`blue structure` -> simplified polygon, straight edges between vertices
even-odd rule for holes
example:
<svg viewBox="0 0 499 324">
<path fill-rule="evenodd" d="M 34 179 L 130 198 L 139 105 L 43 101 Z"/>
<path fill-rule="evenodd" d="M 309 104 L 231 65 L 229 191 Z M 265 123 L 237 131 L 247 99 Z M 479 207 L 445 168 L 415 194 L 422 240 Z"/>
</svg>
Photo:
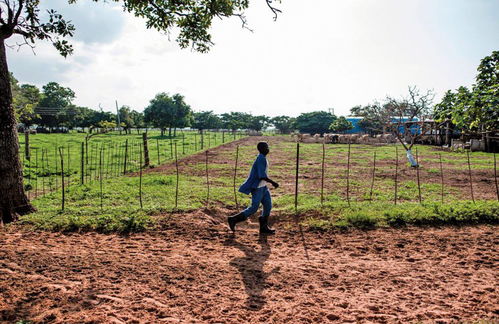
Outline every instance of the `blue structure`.
<svg viewBox="0 0 499 324">
<path fill-rule="evenodd" d="M 364 118 L 362 117 L 345 117 L 347 121 L 351 122 L 353 126 L 353 129 L 347 131 L 344 133 L 349 134 L 362 133 L 366 133 L 366 130 L 365 130 L 358 125 L 358 123 Z"/>
<path fill-rule="evenodd" d="M 367 130 L 366 130 L 361 127 L 360 128 L 359 122 L 364 118 L 362 117 L 345 117 L 347 121 L 351 122 L 354 127 L 350 130 L 346 131 L 345 134 L 367 133 Z M 421 132 L 420 127 L 419 125 L 412 125 L 410 128 L 412 134 L 418 134 Z M 403 124 L 404 123 L 409 121 L 409 118 L 402 118 L 401 120 Z M 404 134 L 404 128 L 402 125 L 399 130 L 400 134 Z M 397 118 L 392 118 L 392 123 L 397 123 L 399 119 Z M 419 119 L 414 117 L 413 121 L 417 122 Z"/>
</svg>

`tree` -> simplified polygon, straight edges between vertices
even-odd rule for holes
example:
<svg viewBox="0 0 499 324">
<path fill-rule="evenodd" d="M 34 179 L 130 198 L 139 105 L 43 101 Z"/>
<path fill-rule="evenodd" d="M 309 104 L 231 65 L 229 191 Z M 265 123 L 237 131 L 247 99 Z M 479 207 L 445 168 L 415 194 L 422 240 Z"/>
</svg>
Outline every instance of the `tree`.
<svg viewBox="0 0 499 324">
<path fill-rule="evenodd" d="M 10 85 L 12 89 L 13 102 L 13 106 L 15 111 L 16 120 L 20 123 L 27 127 L 31 126 L 34 122 L 34 121 L 38 116 L 33 109 L 38 105 L 41 97 L 40 90 L 36 86 L 28 84 L 19 85 L 18 80 L 10 72 Z"/>
<path fill-rule="evenodd" d="M 130 118 L 132 119 L 133 127 L 135 127 L 137 129 L 137 133 L 139 133 L 139 129 L 144 127 L 146 126 L 144 120 L 144 114 L 136 111 L 134 110 L 133 109 L 130 113 Z"/>
<path fill-rule="evenodd" d="M 266 116 L 262 115 L 258 116 L 251 116 L 248 123 L 247 128 L 253 130 L 258 131 L 258 132 L 267 127 L 270 121 L 270 118 Z"/>
<path fill-rule="evenodd" d="M 86 107 L 82 107 L 70 104 L 66 107 L 62 108 L 56 116 L 57 122 L 57 126 L 63 126 L 72 129 L 76 127 L 90 127 L 92 123 L 86 123 L 89 118 L 95 111 L 92 110 Z"/>
<path fill-rule="evenodd" d="M 376 101 L 377 102 L 363 106 L 356 106 L 350 109 L 351 115 L 358 117 L 364 117 L 359 121 L 358 126 L 367 132 L 371 134 L 376 134 L 385 133 L 387 125 L 389 125 L 392 119 L 389 111 L 385 109 L 384 105 Z"/>
<path fill-rule="evenodd" d="M 144 113 L 144 121 L 154 127 L 160 128 L 161 132 L 161 136 L 163 136 L 165 129 L 169 128 L 169 136 L 171 136 L 171 129 L 173 126 L 173 121 L 175 114 L 175 104 L 172 98 L 167 94 L 167 93 L 163 92 L 156 95 L 154 99 L 151 100 L 149 106 L 145 108 Z"/>
<path fill-rule="evenodd" d="M 222 123 L 220 117 L 219 117 L 211 111 L 202 111 L 200 112 L 195 112 L 193 115 L 194 120 L 192 125 L 194 129 L 198 129 L 201 133 L 206 129 L 217 129 L 221 127 Z"/>
<path fill-rule="evenodd" d="M 470 128 L 479 129 L 483 131 L 489 131 L 499 128 L 499 51 L 493 51 L 491 55 L 482 59 L 478 69 L 478 73 L 476 77 L 476 83 L 473 87 L 472 102 L 466 114 L 471 121 Z"/>
<path fill-rule="evenodd" d="M 60 85 L 56 82 L 50 82 L 42 87 L 43 94 L 42 98 L 40 102 L 40 106 L 42 107 L 61 108 L 69 106 L 75 98 L 75 92 L 68 87 L 64 87 Z"/>
<path fill-rule="evenodd" d="M 174 136 L 176 136 L 176 128 L 183 128 L 188 127 L 192 124 L 193 120 L 192 111 L 191 107 L 185 103 L 183 96 L 177 93 L 173 95 L 172 99 L 174 104 L 174 109 L 172 125 L 174 129 Z"/>
<path fill-rule="evenodd" d="M 133 120 L 131 116 L 131 109 L 129 106 L 123 105 L 118 111 L 120 124 L 123 125 L 125 132 L 126 133 L 130 134 L 131 133 L 131 129 L 133 126 Z"/>
<path fill-rule="evenodd" d="M 329 129 L 335 132 L 344 132 L 348 130 L 350 130 L 354 128 L 353 124 L 345 118 L 346 117 L 341 116 L 332 123 L 331 124 L 329 127 Z"/>
<path fill-rule="evenodd" d="M 62 86 L 55 82 L 50 82 L 42 87 L 42 97 L 37 108 L 35 110 L 40 116 L 36 123 L 49 127 L 59 127 L 61 123 L 57 116 L 64 116 L 63 109 L 71 105 L 75 97 L 74 91 L 69 88 Z"/>
<path fill-rule="evenodd" d="M 288 134 L 293 130 L 296 128 L 296 118 L 294 118 L 287 116 L 278 116 L 271 119 L 271 121 L 272 125 L 282 134 Z"/>
<path fill-rule="evenodd" d="M 490 55 L 482 59 L 480 64 L 477 69 L 476 84 L 473 85 L 471 90 L 465 87 L 461 86 L 454 92 L 448 90 L 440 103 L 435 106 L 434 118 L 439 121 L 451 121 L 454 128 L 466 133 L 476 133 L 480 132 L 485 140 L 486 150 L 490 152 L 489 132 L 499 128 L 499 51 L 495 51 Z"/>
<path fill-rule="evenodd" d="M 401 99 L 396 99 L 391 97 L 387 97 L 384 107 L 387 115 L 392 116 L 392 121 L 389 125 L 391 130 L 405 149 L 407 154 L 407 158 L 413 167 L 419 166 L 412 155 L 411 150 L 417 139 L 427 133 L 426 125 L 423 121 L 430 115 L 432 102 L 434 97 L 434 91 L 428 90 L 422 94 L 420 90 L 415 86 L 408 86 L 409 96 Z"/>
<path fill-rule="evenodd" d="M 19 159 L 19 145 L 16 130 L 16 123 L 14 110 L 12 106 L 12 91 L 10 85 L 9 74 L 5 49 L 5 41 L 15 34 L 23 36 L 26 45 L 33 47 L 37 40 L 49 40 L 64 58 L 74 50 L 65 38 L 73 36 L 75 27 L 54 10 L 48 10 L 46 18 L 41 16 L 39 10 L 39 0 L 1 0 L 0 5 L 0 176 L 3 180 L 0 184 L 0 222 L 8 223 L 15 220 L 18 214 L 25 214 L 34 210 L 24 191 L 21 166 Z M 171 1 L 124 0 L 123 9 L 145 19 L 146 27 L 155 29 L 161 32 L 167 32 L 177 26 L 179 30 L 177 41 L 182 48 L 192 46 L 195 51 L 206 52 L 212 44 L 209 32 L 213 18 L 220 18 L 236 16 L 242 20 L 244 26 L 246 22 L 243 12 L 249 5 L 249 0 L 217 1 L 201 1 L 193 0 Z M 266 0 L 269 7 L 276 16 L 279 11 L 271 5 L 273 0 Z M 69 0 L 69 3 L 74 3 L 78 0 Z"/>
<path fill-rule="evenodd" d="M 221 116 L 222 124 L 225 129 L 229 129 L 233 131 L 234 132 L 238 130 L 239 129 L 245 129 L 249 128 L 249 124 L 252 116 L 251 115 L 247 113 L 237 112 L 229 112 L 231 113 L 227 113 L 221 114 Z"/>
<path fill-rule="evenodd" d="M 316 112 L 304 113 L 297 117 L 296 121 L 296 125 L 298 129 L 301 133 L 309 133 L 313 134 L 317 133 L 322 134 L 328 132 L 329 127 L 334 120 L 336 120 L 336 116 L 329 112 L 323 111 L 314 111 Z"/>
</svg>

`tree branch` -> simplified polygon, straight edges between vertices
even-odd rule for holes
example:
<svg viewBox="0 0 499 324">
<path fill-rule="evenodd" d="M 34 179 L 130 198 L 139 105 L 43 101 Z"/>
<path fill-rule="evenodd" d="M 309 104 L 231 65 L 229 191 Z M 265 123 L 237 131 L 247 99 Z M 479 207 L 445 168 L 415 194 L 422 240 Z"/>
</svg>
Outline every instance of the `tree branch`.
<svg viewBox="0 0 499 324">
<path fill-rule="evenodd" d="M 23 4 L 24 0 L 18 0 L 19 2 L 19 6 L 15 15 L 13 23 L 15 27 L 16 24 L 17 25 L 19 17 L 21 14 L 23 8 Z"/>
<path fill-rule="evenodd" d="M 279 9 L 275 8 L 272 4 L 273 0 L 266 0 L 266 3 L 267 5 L 273 13 L 274 15 L 274 21 L 276 21 L 279 13 L 281 13 L 283 12 Z"/>
</svg>

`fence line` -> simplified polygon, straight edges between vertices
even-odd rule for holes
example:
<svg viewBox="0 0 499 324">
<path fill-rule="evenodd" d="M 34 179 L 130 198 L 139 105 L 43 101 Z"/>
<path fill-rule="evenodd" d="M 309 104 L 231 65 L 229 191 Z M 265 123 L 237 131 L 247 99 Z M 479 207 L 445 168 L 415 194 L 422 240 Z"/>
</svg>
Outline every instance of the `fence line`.
<svg viewBox="0 0 499 324">
<path fill-rule="evenodd" d="M 90 154 L 85 150 L 86 142 L 81 142 L 81 153 L 80 160 L 75 159 L 76 165 L 80 164 L 80 183 L 84 184 L 85 172 L 90 178 L 99 179 L 100 201 L 100 206 L 103 210 L 103 180 L 113 175 L 113 157 L 118 157 L 115 162 L 121 161 L 119 154 L 115 155 L 114 151 L 119 150 L 123 143 L 102 143 L 98 145 L 90 144 Z M 78 179 L 71 181 L 71 146 L 59 146 L 55 145 L 54 149 L 58 154 L 54 156 L 55 168 L 55 190 L 59 189 L 59 163 L 61 168 L 60 172 L 62 193 L 61 209 L 65 210 L 65 193 L 69 193 L 72 183 L 78 183 Z M 123 173 L 135 172 L 138 164 L 140 174 L 139 191 L 140 205 L 143 209 L 143 180 L 144 154 L 142 141 L 129 141 L 124 142 Z M 52 181 L 47 182 L 46 176 L 52 174 L 50 167 L 51 157 L 47 149 L 34 147 L 34 168 L 26 169 L 27 179 L 33 179 L 30 173 L 34 170 L 34 178 L 35 196 L 39 193 L 39 188 L 38 178 L 41 177 L 41 191 L 44 195 L 52 185 Z M 352 167 L 352 150 L 351 143 L 349 143 L 347 157 L 346 196 L 348 205 L 351 206 L 351 192 L 350 175 Z M 296 152 L 295 203 L 295 213 L 298 214 L 300 147 L 300 143 L 297 143 Z M 179 187 L 178 144 L 170 138 L 170 143 L 174 143 L 174 154 L 177 180 L 176 182 L 175 209 L 178 209 Z M 395 147 L 394 204 L 398 204 L 398 183 L 399 163 L 398 146 Z M 322 206 L 325 202 L 324 193 L 325 161 L 326 149 L 323 143 L 322 148 L 321 175 L 321 185 L 320 200 Z M 438 160 L 440 171 L 440 200 L 443 205 L 445 194 L 445 186 L 442 154 L 438 153 Z M 206 207 L 210 207 L 209 149 L 205 151 L 206 182 L 207 190 Z M 234 202 L 239 208 L 236 187 L 239 157 L 239 145 L 237 145 L 233 179 Z M 373 202 L 373 192 L 376 174 L 377 160 L 377 152 L 373 151 L 372 179 L 370 189 L 369 200 Z M 474 193 L 470 153 L 467 151 L 467 157 L 469 185 L 472 201 L 476 201 Z M 423 203 L 423 197 L 421 183 L 420 167 L 416 168 L 418 196 L 419 203 Z M 497 198 L 499 202 L 499 187 L 497 181 L 497 161 L 494 153 L 494 179 Z M 415 151 L 416 164 L 421 165 L 417 147 Z M 85 158 L 90 155 L 88 167 L 85 168 Z M 158 156 L 160 162 L 160 151 L 161 147 L 157 140 Z M 185 137 L 182 133 L 182 145 L 185 149 Z M 120 166 L 116 163 L 118 171 Z M 65 155 L 63 150 L 67 150 Z M 27 194 L 31 194 L 29 189 Z M 39 153 L 40 148 L 41 158 Z"/>
</svg>

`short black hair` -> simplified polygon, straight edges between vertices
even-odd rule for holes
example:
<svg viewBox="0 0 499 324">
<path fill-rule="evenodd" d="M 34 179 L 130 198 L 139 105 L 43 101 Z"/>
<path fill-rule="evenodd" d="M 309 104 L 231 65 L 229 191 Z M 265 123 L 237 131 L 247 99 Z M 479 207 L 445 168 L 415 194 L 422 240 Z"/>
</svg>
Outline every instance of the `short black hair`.
<svg viewBox="0 0 499 324">
<path fill-rule="evenodd" d="M 258 152 L 259 151 L 261 151 L 264 147 L 268 147 L 268 143 L 266 142 L 259 142 L 257 145 Z"/>
</svg>

